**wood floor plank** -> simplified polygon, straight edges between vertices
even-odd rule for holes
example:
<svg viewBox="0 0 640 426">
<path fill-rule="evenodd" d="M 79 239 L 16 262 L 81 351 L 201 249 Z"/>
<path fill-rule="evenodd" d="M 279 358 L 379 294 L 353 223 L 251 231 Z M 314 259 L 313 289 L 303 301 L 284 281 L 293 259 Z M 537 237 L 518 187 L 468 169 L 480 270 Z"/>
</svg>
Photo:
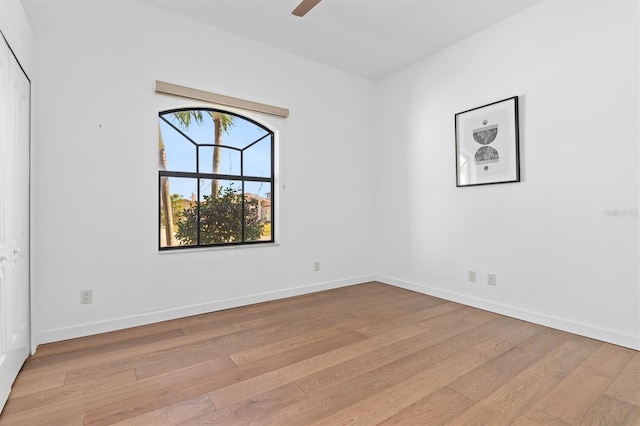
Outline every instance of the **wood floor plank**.
<svg viewBox="0 0 640 426">
<path fill-rule="evenodd" d="M 640 407 L 636 405 L 621 401 L 606 394 L 602 394 L 589 410 L 577 424 L 579 426 L 633 426 L 640 425 Z"/>
<path fill-rule="evenodd" d="M 136 381 L 135 371 L 129 370 L 118 373 L 108 378 L 99 378 L 85 383 L 68 386 L 62 386 L 55 388 L 20 397 L 13 398 L 10 405 L 9 403 L 5 408 L 4 414 L 9 415 L 34 409 L 49 405 L 53 405 L 63 400 L 72 400 L 79 397 L 119 388 L 122 384 L 133 383 Z"/>
<path fill-rule="evenodd" d="M 377 350 L 366 353 L 300 378 L 295 381 L 307 394 L 312 395 L 363 374 L 379 369 L 388 364 L 425 347 L 429 347 L 450 337 L 461 333 L 472 328 L 472 324 L 464 321 L 452 322 L 450 328 L 435 336 L 427 332 L 399 342 L 393 345 L 383 347 Z"/>
<path fill-rule="evenodd" d="M 450 425 L 470 424 L 481 425 L 507 425 L 519 417 L 539 399 L 579 365 L 602 344 L 585 338 L 570 338 L 549 353 L 539 361 L 521 372 L 460 415 L 451 420 Z"/>
<path fill-rule="evenodd" d="M 83 412 L 88 414 L 92 411 L 108 405 L 118 405 L 145 394 L 153 400 L 146 402 L 150 405 L 158 403 L 152 398 L 158 393 L 163 394 L 169 392 L 177 393 L 186 388 L 194 390 L 181 400 L 187 399 L 202 393 L 201 388 L 208 389 L 209 385 L 217 380 L 219 372 L 211 370 L 208 362 L 174 372 L 126 383 L 120 386 L 100 392 L 85 394 L 78 394 L 76 398 L 66 398 L 59 400 L 54 404 L 43 405 L 33 410 L 21 411 L 8 415 L 4 412 L 0 418 L 0 425 L 5 421 L 12 425 L 16 423 L 34 425 L 43 424 L 43 419 L 48 421 L 59 416 L 65 416 L 70 414 Z M 157 406 L 151 406 L 145 411 L 132 414 L 128 417 L 139 415 L 157 408 Z M 11 397 L 5 410 L 14 402 Z M 171 405 L 180 400 L 175 398 L 170 401 Z"/>
<path fill-rule="evenodd" d="M 516 326 L 518 322 L 509 318 L 503 317 L 491 321 L 485 324 L 479 325 L 467 331 L 449 338 L 436 344 L 414 352 L 376 369 L 376 373 L 385 379 L 389 383 L 396 384 L 408 379 L 422 370 L 432 366 L 447 358 L 467 349 L 472 346 L 498 333 L 507 327 Z"/>
<path fill-rule="evenodd" d="M 276 387 L 288 382 L 293 381 L 305 375 L 313 373 L 332 365 L 338 364 L 346 359 L 350 359 L 364 353 L 370 352 L 380 348 L 419 334 L 423 331 L 420 327 L 412 325 L 393 330 L 390 334 L 384 333 L 330 352 L 306 359 L 279 369 L 214 391 L 209 394 L 216 407 L 222 407 L 238 401 L 245 397 L 254 395 Z"/>
<path fill-rule="evenodd" d="M 599 397 L 608 387 L 633 357 L 634 351 L 614 345 L 603 344 L 543 398 L 536 403 L 536 408 L 571 424 L 576 424 Z M 571 404 L 566 404 L 567 400 L 571 400 Z"/>
<path fill-rule="evenodd" d="M 385 346 L 377 350 L 363 354 L 348 360 L 326 368 L 296 380 L 297 384 L 308 394 L 312 394 L 361 374 L 380 368 L 392 362 L 421 350 L 439 343 L 477 327 L 478 325 L 459 318 L 465 318 L 467 313 L 460 311 L 455 311 L 433 319 L 431 323 L 432 331 L 427 331 L 398 342 L 393 345 Z"/>
<path fill-rule="evenodd" d="M 394 415 L 386 420 L 382 421 L 378 426 L 405 425 L 425 425 L 434 426 L 443 425 L 472 405 L 473 401 L 448 387 L 445 386 Z"/>
<path fill-rule="evenodd" d="M 11 394 L 13 398 L 27 395 L 62 386 L 64 385 L 67 370 L 63 369 L 52 369 L 54 368 L 41 371 L 37 374 L 30 374 L 23 372 L 19 374 L 13 385 Z"/>
<path fill-rule="evenodd" d="M 512 327 L 505 330 L 473 346 L 470 350 L 478 353 L 490 359 L 506 352 L 510 350 L 517 345 L 527 340 L 533 336 L 537 339 L 539 334 L 544 331 L 543 327 L 521 321 L 516 324 Z"/>
<path fill-rule="evenodd" d="M 547 328 L 534 337 L 526 340 L 517 345 L 525 350 L 542 354 L 547 354 L 550 350 L 559 346 L 569 339 L 572 335 L 569 333 L 553 329 Z"/>
<path fill-rule="evenodd" d="M 204 363 L 206 362 L 209 366 L 209 371 L 222 371 L 236 366 L 231 359 L 226 355 L 219 356 L 218 351 L 208 350 L 203 351 L 190 351 L 180 356 L 173 356 L 163 360 L 142 365 L 135 368 L 135 371 L 137 379 L 142 379 L 156 376 L 161 374 Z"/>
<path fill-rule="evenodd" d="M 377 315 L 383 315 L 387 313 L 391 314 L 402 315 L 420 310 L 432 305 L 434 300 L 430 298 L 424 298 L 424 296 L 417 296 L 410 294 L 405 294 L 387 298 L 385 302 L 381 303 L 383 299 L 372 299 L 372 303 L 363 309 L 362 301 L 358 298 L 353 300 L 354 306 L 353 314 L 360 316 L 369 315 L 374 312 Z M 439 304 L 441 299 L 435 299 Z"/>
<path fill-rule="evenodd" d="M 197 324 L 200 317 L 206 315 L 203 315 L 189 317 L 125 329 L 56 342 L 38 346 L 37 353 L 30 358 L 35 360 L 61 354 L 77 353 L 82 350 L 93 349 L 111 344 L 118 344 L 124 341 L 128 341 L 143 338 L 165 332 L 169 332 L 182 329 L 190 324 Z"/>
<path fill-rule="evenodd" d="M 176 405 L 202 394 L 211 381 L 215 380 L 215 374 L 202 374 L 197 378 L 190 378 L 187 385 L 186 381 L 172 381 L 168 378 L 167 382 L 161 384 L 152 382 L 155 377 L 143 388 L 127 389 L 127 393 L 114 396 L 108 401 L 93 406 L 85 412 L 85 425 L 109 425 L 138 417 L 157 410 L 161 411 L 162 407 Z"/>
<path fill-rule="evenodd" d="M 457 354 L 429 368 L 422 370 L 408 379 L 384 389 L 377 393 L 331 415 L 315 423 L 319 425 L 377 424 L 392 417 L 399 412 L 409 407 L 444 386 L 453 379 L 478 366 L 483 359 L 480 355 L 465 351 Z"/>
<path fill-rule="evenodd" d="M 397 327 L 414 323 L 425 321 L 462 308 L 463 306 L 456 303 L 449 302 L 445 303 L 439 303 L 406 315 L 395 315 L 383 318 L 374 324 L 368 325 L 358 329 L 358 331 L 369 336 L 373 336 L 390 330 Z"/>
<path fill-rule="evenodd" d="M 640 352 L 379 283 L 371 282 L 92 336 L 42 346 L 27 361 L 0 416 L 0 426 L 79 425 L 237 425 L 242 424 L 309 425 L 368 424 L 439 425 L 499 425 L 534 426 L 617 425 L 640 426 Z"/>
<path fill-rule="evenodd" d="M 210 390 L 218 389 L 251 379 L 283 368 L 288 368 L 298 362 L 305 362 L 309 359 L 318 356 L 322 356 L 334 350 L 338 350 L 366 339 L 367 338 L 355 331 L 350 331 L 337 336 L 331 337 L 290 350 L 283 354 L 278 354 L 268 357 L 259 359 L 252 362 L 238 366 L 228 371 L 222 376 L 219 379 L 216 387 Z"/>
<path fill-rule="evenodd" d="M 537 409 L 538 408 L 532 407 L 523 414 L 523 415 L 517 418 L 510 426 L 571 426 L 570 424 L 564 421 Z"/>
<path fill-rule="evenodd" d="M 316 393 L 296 403 L 279 410 L 274 410 L 251 423 L 255 425 L 288 424 L 294 419 L 296 424 L 305 425 L 326 418 L 336 411 L 356 403 L 361 400 L 390 386 L 384 380 L 371 373 L 366 373 L 344 381 L 337 385 Z"/>
<path fill-rule="evenodd" d="M 472 400 L 478 401 L 511 379 L 517 374 L 542 356 L 533 352 L 525 351 L 519 347 L 515 347 L 510 350 L 495 358 L 494 358 L 449 384 L 449 387 Z"/>
<path fill-rule="evenodd" d="M 197 324 L 183 329 L 184 333 L 188 335 L 197 334 L 207 334 L 211 337 L 221 336 L 247 330 L 293 322 L 303 318 L 309 318 L 307 311 L 297 306 L 290 306 L 272 313 L 266 312 L 251 314 L 235 315 L 231 318 L 220 318 L 216 321 L 206 320 L 202 320 Z M 308 302 L 302 306 L 309 306 Z"/>
<path fill-rule="evenodd" d="M 478 324 L 482 324 L 486 323 L 490 321 L 502 317 L 498 314 L 494 313 L 488 311 L 475 309 L 473 314 L 469 316 L 468 320 L 474 322 Z"/>
<path fill-rule="evenodd" d="M 28 370 L 50 365 L 57 364 L 63 361 L 70 361 L 82 357 L 98 354 L 102 355 L 107 352 L 122 350 L 128 350 L 134 347 L 139 347 L 151 343 L 159 341 L 165 341 L 172 338 L 184 336 L 184 332 L 180 329 L 174 329 L 153 334 L 141 337 L 132 338 L 115 343 L 107 343 L 103 345 L 95 346 L 49 356 L 30 359 L 28 363 L 25 363 L 24 370 Z"/>
<path fill-rule="evenodd" d="M 607 389 L 605 393 L 619 400 L 635 405 L 640 406 L 640 352 L 635 352 L 634 356 L 628 364 Z"/>
<path fill-rule="evenodd" d="M 302 346 L 342 334 L 349 330 L 356 330 L 358 333 L 365 334 L 360 331 L 360 325 L 370 322 L 367 319 L 354 316 L 345 321 L 335 322 L 324 322 L 327 326 L 288 338 L 284 339 L 232 353 L 228 356 L 238 365 L 241 365 L 291 350 L 296 348 Z M 333 326 L 330 324 L 338 324 Z"/>
<path fill-rule="evenodd" d="M 46 423 L 42 423 L 43 425 L 46 424 L 46 426 L 84 426 L 84 413 L 72 414 L 74 415 L 53 418 L 46 421 Z M 33 426 L 33 423 L 17 423 L 12 426 Z"/>
<path fill-rule="evenodd" d="M 162 357 L 168 352 L 175 351 L 177 347 L 181 350 L 188 349 L 187 345 L 193 345 L 198 346 L 215 341 L 219 346 L 228 342 L 240 341 L 244 343 L 258 339 L 268 333 L 284 330 L 284 333 L 290 333 L 290 325 L 284 320 L 277 325 L 274 324 L 272 328 L 263 329 L 245 330 L 245 335 L 238 336 L 239 332 L 221 335 L 218 331 L 204 331 L 196 336 L 183 335 L 179 337 L 162 339 L 134 347 L 126 346 L 115 349 L 111 347 L 105 352 L 93 351 L 89 353 L 81 353 L 75 352 L 75 357 L 58 361 L 54 364 L 46 367 L 46 374 L 65 372 L 65 384 L 70 384 L 80 381 L 104 376 L 137 367 L 137 362 L 147 362 L 147 357 Z M 39 377 L 42 373 L 41 369 L 32 366 L 30 357 L 25 365 L 21 375 L 28 377 Z M 302 323 L 310 323 L 317 324 L 316 320 L 310 318 L 294 323 L 298 325 Z"/>
<path fill-rule="evenodd" d="M 135 417 L 129 418 L 119 422 L 113 423 L 113 425 L 124 426 L 145 426 L 154 425 L 173 426 L 181 424 L 192 419 L 207 415 L 216 411 L 213 405 L 207 395 L 200 395 L 189 399 L 171 404 Z"/>
<path fill-rule="evenodd" d="M 379 318 L 392 312 L 394 307 L 402 307 L 402 302 L 405 301 L 415 302 L 415 296 L 412 292 L 400 293 L 391 290 L 384 293 L 369 295 L 365 295 L 361 297 L 351 297 L 338 300 L 328 305 L 310 307 L 305 312 L 309 315 L 317 319 L 323 320 L 342 313 L 346 311 L 361 317 L 370 317 L 375 316 Z M 388 301 L 393 301 L 395 305 L 390 305 Z"/>
<path fill-rule="evenodd" d="M 306 399 L 308 397 L 294 384 L 290 383 L 254 396 L 249 399 L 244 400 L 226 407 L 193 419 L 180 424 L 181 426 L 220 425 L 227 425 L 246 424 L 266 414 L 291 405 L 299 401 Z"/>
<path fill-rule="evenodd" d="M 142 350 L 128 353 L 114 353 L 102 357 L 102 362 L 93 358 L 89 359 L 83 359 L 80 365 L 72 367 L 68 373 L 65 383 L 73 383 L 91 378 L 107 376 L 116 372 L 156 364 L 155 372 L 146 374 L 156 374 L 162 370 L 161 366 L 170 358 L 180 357 L 183 350 L 194 354 L 193 361 L 198 363 L 201 356 L 208 356 L 211 360 L 225 356 L 230 352 L 241 350 L 269 342 L 275 341 L 321 328 L 323 324 L 310 317 L 300 319 L 292 324 L 285 322 L 266 325 L 261 328 L 249 329 L 228 334 L 218 335 L 215 331 L 211 333 L 204 331 L 160 344 L 149 345 L 153 350 Z M 186 359 L 180 364 L 184 366 Z"/>
<path fill-rule="evenodd" d="M 253 362 L 238 366 L 217 374 L 214 380 L 207 384 L 207 389 L 211 391 L 237 383 L 242 382 L 265 373 L 293 364 L 298 361 L 303 360 L 316 355 L 342 346 L 355 340 L 360 340 L 365 337 L 355 332 L 350 332 L 338 337 L 330 338 L 288 351 L 286 354 L 280 354 L 265 358 L 260 359 Z"/>
<path fill-rule="evenodd" d="M 290 358 L 279 357 L 268 360 L 260 360 L 261 366 L 254 366 L 253 370 L 247 369 L 241 370 L 237 367 L 217 374 L 207 371 L 209 377 L 196 382 L 186 382 L 176 383 L 168 389 L 162 388 L 148 388 L 144 393 L 131 396 L 125 400 L 121 400 L 89 411 L 85 415 L 85 424 L 103 425 L 139 415 L 159 408 L 167 404 L 172 404 L 187 399 L 211 389 L 218 388 L 227 383 L 235 376 L 237 370 L 248 373 L 241 377 L 243 383 L 254 378 L 255 374 L 265 371 L 272 371 L 283 364 L 289 364 L 297 359 L 307 359 L 313 355 L 344 346 L 363 340 L 365 336 L 353 331 L 295 350 L 285 354 Z M 230 404 L 222 405 L 213 400 L 214 406 L 218 409 Z M 243 398 L 238 398 L 232 402 L 240 402 Z M 245 367 L 253 365 L 246 364 Z"/>
</svg>

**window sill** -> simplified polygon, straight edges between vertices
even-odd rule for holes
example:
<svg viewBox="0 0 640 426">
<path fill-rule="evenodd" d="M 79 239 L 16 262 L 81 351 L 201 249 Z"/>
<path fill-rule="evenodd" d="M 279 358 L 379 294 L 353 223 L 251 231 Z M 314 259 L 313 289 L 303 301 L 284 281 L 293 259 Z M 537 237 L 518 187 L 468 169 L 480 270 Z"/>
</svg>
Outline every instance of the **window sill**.
<svg viewBox="0 0 640 426">
<path fill-rule="evenodd" d="M 215 251 L 230 250 L 237 250 L 252 249 L 272 247 L 277 247 L 281 245 L 278 241 L 273 243 L 253 244 L 249 244 L 226 246 L 198 247 L 187 248 L 171 250 L 158 250 L 158 254 L 164 255 L 167 254 L 190 253 L 197 252 Z"/>
</svg>

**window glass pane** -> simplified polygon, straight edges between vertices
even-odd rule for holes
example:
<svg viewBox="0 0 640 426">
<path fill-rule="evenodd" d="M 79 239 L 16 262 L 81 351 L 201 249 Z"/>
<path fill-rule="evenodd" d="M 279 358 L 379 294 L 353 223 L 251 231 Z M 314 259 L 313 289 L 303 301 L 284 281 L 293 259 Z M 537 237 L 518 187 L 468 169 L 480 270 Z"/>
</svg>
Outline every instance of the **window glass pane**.
<svg viewBox="0 0 640 426">
<path fill-rule="evenodd" d="M 227 127 L 227 132 L 223 136 L 223 140 L 222 144 L 242 149 L 263 136 L 269 132 L 258 125 L 250 121 L 238 116 L 230 116 L 232 124 Z"/>
<path fill-rule="evenodd" d="M 196 199 L 195 192 L 198 179 L 169 177 L 160 177 L 160 247 L 170 247 L 197 244 L 196 240 L 183 238 L 188 233 L 188 229 L 195 229 L 196 223 Z M 166 202 L 167 198 L 171 199 L 169 203 Z M 168 216 L 169 220 L 165 220 Z"/>
<path fill-rule="evenodd" d="M 241 181 L 217 180 L 201 179 L 200 218 L 200 244 L 207 244 L 236 243 L 242 241 L 242 210 L 243 206 L 241 192 Z M 212 189 L 217 191 L 217 196 L 212 196 Z"/>
<path fill-rule="evenodd" d="M 235 147 L 241 149 L 263 136 L 270 133 L 260 126 L 244 118 L 228 113 L 218 111 L 199 109 L 188 110 L 164 113 L 160 115 L 177 128 L 196 144 L 215 144 L 215 137 L 216 121 L 220 128 L 220 135 L 219 144 Z M 175 129 L 173 131 L 177 133 Z"/>
<path fill-rule="evenodd" d="M 196 144 L 210 144 L 214 142 L 214 128 L 212 116 L 213 112 L 197 109 L 192 110 L 180 111 L 161 114 L 163 117 L 186 135 L 188 139 L 187 140 L 191 139 Z M 174 128 L 173 132 L 179 134 Z"/>
<path fill-rule="evenodd" d="M 262 182 L 245 182 L 245 241 L 269 241 L 272 239 L 271 196 L 271 187 L 270 183 Z"/>
<path fill-rule="evenodd" d="M 217 147 L 202 146 L 198 148 L 199 150 L 199 173 L 231 174 L 240 176 L 241 174 L 240 159 L 241 155 L 239 151 L 233 149 L 221 147 Z M 214 170 L 214 155 L 216 148 L 217 148 L 219 157 L 219 166 L 218 170 Z"/>
<path fill-rule="evenodd" d="M 272 136 L 270 135 L 246 149 L 243 153 L 244 176 L 267 177 L 271 177 L 271 160 Z"/>
<path fill-rule="evenodd" d="M 245 194 L 258 197 L 265 198 L 271 198 L 271 184 L 268 182 L 256 182 L 247 181 L 245 184 Z"/>
<path fill-rule="evenodd" d="M 163 170 L 187 172 L 196 172 L 195 151 L 195 146 L 172 128 L 163 120 L 159 120 L 160 126 L 160 160 L 159 169 Z M 161 152 L 164 145 L 164 153 Z"/>
</svg>

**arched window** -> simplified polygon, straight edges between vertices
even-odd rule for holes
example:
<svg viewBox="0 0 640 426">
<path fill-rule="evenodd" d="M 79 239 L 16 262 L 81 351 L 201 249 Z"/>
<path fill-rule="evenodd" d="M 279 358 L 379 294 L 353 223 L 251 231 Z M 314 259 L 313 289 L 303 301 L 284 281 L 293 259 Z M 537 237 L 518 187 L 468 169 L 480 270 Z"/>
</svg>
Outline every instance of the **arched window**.
<svg viewBox="0 0 640 426">
<path fill-rule="evenodd" d="M 274 241 L 274 204 L 273 199 L 274 177 L 274 135 L 271 130 L 248 118 L 226 111 L 203 108 L 164 111 L 159 113 L 159 250 L 214 246 L 269 243 Z"/>
</svg>

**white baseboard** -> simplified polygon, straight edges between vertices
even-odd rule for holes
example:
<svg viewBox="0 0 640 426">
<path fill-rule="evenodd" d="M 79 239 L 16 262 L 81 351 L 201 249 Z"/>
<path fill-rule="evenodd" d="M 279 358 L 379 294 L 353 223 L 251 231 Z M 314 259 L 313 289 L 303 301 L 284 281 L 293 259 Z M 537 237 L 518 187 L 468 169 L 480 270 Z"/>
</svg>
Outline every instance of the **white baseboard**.
<svg viewBox="0 0 640 426">
<path fill-rule="evenodd" d="M 604 329 L 595 326 L 561 318 L 545 315 L 511 306 L 500 304 L 490 301 L 467 296 L 448 291 L 385 276 L 376 276 L 375 280 L 382 283 L 414 291 L 481 309 L 530 322 L 556 329 L 626 347 L 636 350 L 640 350 L 640 337 L 621 333 L 612 330 Z"/>
<path fill-rule="evenodd" d="M 43 330 L 37 333 L 37 344 L 43 344 L 102 333 L 164 321 L 212 312 L 269 301 L 306 294 L 343 287 L 372 281 L 376 278 L 372 275 L 319 283 L 239 297 L 193 305 L 145 313 L 102 321 L 62 328 Z"/>
<path fill-rule="evenodd" d="M 11 389 L 11 383 L 13 382 L 8 382 L 10 383 L 5 386 L 5 384 L 0 385 L 0 413 L 2 413 L 2 411 L 8 399 Z"/>
</svg>

